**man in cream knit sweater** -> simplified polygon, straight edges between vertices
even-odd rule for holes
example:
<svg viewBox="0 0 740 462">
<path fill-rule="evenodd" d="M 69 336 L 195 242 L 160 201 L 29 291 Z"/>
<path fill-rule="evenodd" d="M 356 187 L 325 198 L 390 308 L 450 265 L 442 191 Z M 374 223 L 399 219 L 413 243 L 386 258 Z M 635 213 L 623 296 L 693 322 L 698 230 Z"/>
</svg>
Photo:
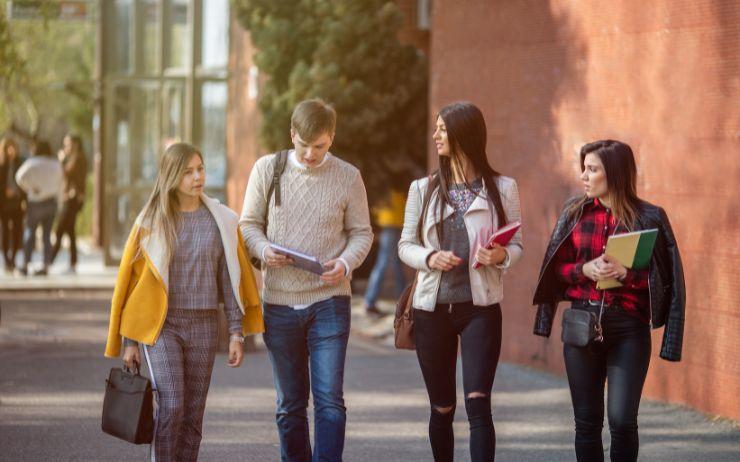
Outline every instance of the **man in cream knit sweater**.
<svg viewBox="0 0 740 462">
<path fill-rule="evenodd" d="M 277 188 L 268 201 L 269 189 L 273 179 L 274 154 L 262 157 L 256 162 L 249 179 L 240 221 L 240 228 L 251 255 L 262 260 L 264 315 L 266 330 L 264 337 L 272 365 L 278 400 L 276 417 L 283 461 L 338 461 L 342 459 L 346 419 L 343 392 L 344 363 L 350 327 L 350 275 L 366 258 L 373 240 L 365 187 L 358 169 L 328 152 L 335 132 L 336 115 L 333 109 L 321 100 L 308 100 L 297 104 L 291 119 L 291 136 L 295 149 L 290 151 L 284 171 L 280 177 L 280 206 L 275 203 Z M 319 258 L 327 271 L 319 275 L 291 266 L 291 260 L 275 252 L 271 243 Z M 310 442 L 307 414 L 309 390 L 313 393 L 315 420 L 313 455 Z"/>
</svg>

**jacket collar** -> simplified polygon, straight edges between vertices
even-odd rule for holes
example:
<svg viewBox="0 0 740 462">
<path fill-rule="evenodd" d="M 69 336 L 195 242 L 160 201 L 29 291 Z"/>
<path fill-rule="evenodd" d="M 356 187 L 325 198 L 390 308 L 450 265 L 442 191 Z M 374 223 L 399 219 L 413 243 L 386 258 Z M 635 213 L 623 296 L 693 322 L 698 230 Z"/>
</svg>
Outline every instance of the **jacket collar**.
<svg viewBox="0 0 740 462">
<path fill-rule="evenodd" d="M 201 198 L 204 205 L 209 211 L 217 224 L 223 245 L 231 282 L 233 290 L 236 292 L 240 286 L 241 273 L 236 252 L 238 244 L 237 240 L 236 221 L 230 217 L 219 201 L 202 193 Z M 165 237 L 159 232 L 149 232 L 142 224 L 142 213 L 136 220 L 137 225 L 144 230 L 145 234 L 141 241 L 141 247 L 147 260 L 163 284 L 165 291 L 168 292 L 169 284 L 169 260 L 166 256 Z M 236 298 L 240 308 L 244 309 L 242 305 L 241 297 L 237 295 Z"/>
</svg>

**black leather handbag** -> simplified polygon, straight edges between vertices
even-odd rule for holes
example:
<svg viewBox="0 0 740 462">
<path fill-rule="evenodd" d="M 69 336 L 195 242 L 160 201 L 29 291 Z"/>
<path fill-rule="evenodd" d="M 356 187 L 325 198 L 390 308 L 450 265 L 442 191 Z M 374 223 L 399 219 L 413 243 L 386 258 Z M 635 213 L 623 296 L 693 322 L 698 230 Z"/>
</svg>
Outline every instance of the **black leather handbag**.
<svg viewBox="0 0 740 462">
<path fill-rule="evenodd" d="M 603 340 L 601 321 L 604 307 L 604 300 L 603 297 L 598 317 L 592 311 L 570 308 L 564 311 L 562 321 L 561 340 L 566 344 L 578 347 L 584 347 L 593 342 L 602 342 Z"/>
<path fill-rule="evenodd" d="M 102 431 L 111 435 L 134 444 L 148 444 L 152 442 L 154 429 L 153 408 L 153 396 L 151 383 L 149 379 L 140 375 L 138 369 L 134 372 L 117 368 L 112 368 L 107 381 L 103 404 L 102 421 Z"/>
</svg>

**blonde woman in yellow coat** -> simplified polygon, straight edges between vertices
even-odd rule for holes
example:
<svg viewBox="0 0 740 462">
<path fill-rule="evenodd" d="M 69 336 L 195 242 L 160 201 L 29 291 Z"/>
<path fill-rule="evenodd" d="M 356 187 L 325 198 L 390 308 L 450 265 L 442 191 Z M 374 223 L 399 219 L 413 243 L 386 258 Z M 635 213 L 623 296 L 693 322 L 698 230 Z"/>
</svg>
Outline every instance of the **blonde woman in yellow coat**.
<svg viewBox="0 0 740 462">
<path fill-rule="evenodd" d="M 217 346 L 217 309 L 219 300 L 223 300 L 230 333 L 228 366 L 239 367 L 243 357 L 243 335 L 264 332 L 264 327 L 258 292 L 245 247 L 239 235 L 237 214 L 203 193 L 205 173 L 202 155 L 197 148 L 184 143 L 176 143 L 167 148 L 160 161 L 158 176 L 152 193 L 129 236 L 122 258 L 112 302 L 106 356 L 119 357 L 123 341 L 124 350 L 123 359 L 127 367 L 138 367 L 141 363 L 140 343 L 146 357 L 153 385 L 157 392 L 158 411 L 151 458 L 159 462 L 197 460 L 205 405 Z"/>
</svg>

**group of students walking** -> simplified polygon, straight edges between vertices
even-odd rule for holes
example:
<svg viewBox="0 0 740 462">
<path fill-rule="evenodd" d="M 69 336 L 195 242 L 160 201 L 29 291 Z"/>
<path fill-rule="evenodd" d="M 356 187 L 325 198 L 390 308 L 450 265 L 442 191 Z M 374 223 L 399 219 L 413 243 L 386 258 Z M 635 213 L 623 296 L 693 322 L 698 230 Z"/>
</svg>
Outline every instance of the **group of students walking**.
<svg viewBox="0 0 740 462">
<path fill-rule="evenodd" d="M 123 358 L 129 368 L 141 367 L 141 344 L 160 405 L 150 458 L 161 461 L 197 459 L 206 398 L 217 345 L 216 311 L 222 299 L 230 331 L 228 366 L 238 367 L 242 360 L 244 335 L 263 333 L 272 367 L 277 396 L 276 420 L 282 461 L 342 461 L 346 423 L 343 378 L 350 323 L 350 275 L 366 258 L 373 239 L 364 184 L 359 170 L 329 152 L 336 126 L 335 110 L 319 99 L 298 103 L 291 118 L 292 149 L 260 158 L 253 167 L 246 190 L 241 217 L 203 193 L 205 178 L 203 152 L 182 142 L 169 146 L 162 157 L 156 184 L 127 241 L 113 297 L 106 356 Z M 636 461 L 638 450 L 637 413 L 651 354 L 650 328 L 665 327 L 660 357 L 677 362 L 681 357 L 685 296 L 680 255 L 665 211 L 636 196 L 636 165 L 629 145 L 607 139 L 583 146 L 580 156 L 584 194 L 567 201 L 549 242 L 535 292 L 535 335 L 549 336 L 559 301 L 569 300 L 573 309 L 593 311 L 604 305 L 603 340 L 584 347 L 563 347 L 576 424 L 575 447 L 577 461 L 604 461 L 601 439 L 605 382 L 609 382 L 608 414 L 612 461 Z M 417 271 L 413 302 L 415 348 L 430 402 L 429 437 L 434 461 L 452 461 L 454 452 L 453 421 L 457 403 L 456 374 L 458 348 L 461 356 L 465 408 L 470 426 L 470 458 L 474 461 L 494 460 L 496 439 L 491 410 L 491 395 L 502 342 L 503 279 L 521 259 L 523 248 L 521 230 L 504 246 L 480 246 L 494 230 L 521 219 L 517 182 L 491 168 L 486 151 L 486 125 L 481 111 L 471 103 L 453 103 L 439 111 L 433 137 L 439 158 L 438 170 L 410 184 L 398 251 L 401 260 Z M 649 269 L 632 271 L 604 254 L 605 239 L 614 234 L 657 227 L 659 233 Z M 317 257 L 325 269 L 321 275 L 305 271 L 276 245 Z M 597 280 L 618 278 L 623 286 L 605 291 L 595 289 Z M 307 408 L 312 393 L 314 410 L 313 445 L 310 437 Z M 249 260 L 263 271 L 260 297 Z"/>
<path fill-rule="evenodd" d="M 49 142 L 41 140 L 34 141 L 30 158 L 26 159 L 21 156 L 18 145 L 12 138 L 3 138 L 0 142 L 0 215 L 3 259 L 6 273 L 24 276 L 29 275 L 29 267 L 36 244 L 36 231 L 40 225 L 42 231 L 43 254 L 41 266 L 31 274 L 36 275 L 47 275 L 50 266 L 61 249 L 63 235 L 67 235 L 70 242 L 70 265 L 67 271 L 73 274 L 76 270 L 77 258 L 77 247 L 75 227 L 76 219 L 84 204 L 87 173 L 87 161 L 80 136 L 69 134 L 63 138 L 63 147 L 54 158 Z M 23 261 L 17 268 L 16 255 L 23 247 Z M 55 218 L 57 222 L 55 241 L 52 246 L 51 236 Z"/>
</svg>

